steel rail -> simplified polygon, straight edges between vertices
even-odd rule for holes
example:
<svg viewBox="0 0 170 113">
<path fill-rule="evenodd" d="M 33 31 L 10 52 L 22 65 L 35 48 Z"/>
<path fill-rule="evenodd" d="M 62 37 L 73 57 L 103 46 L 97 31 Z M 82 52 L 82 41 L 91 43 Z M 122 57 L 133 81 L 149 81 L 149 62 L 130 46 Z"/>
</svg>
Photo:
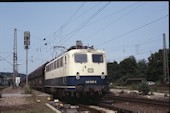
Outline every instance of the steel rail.
<svg viewBox="0 0 170 113">
<path fill-rule="evenodd" d="M 84 105 L 80 104 L 78 105 L 80 109 L 89 110 L 90 112 L 91 113 L 106 113 L 103 111 L 92 108 L 87 105 Z"/>
<path fill-rule="evenodd" d="M 163 100 L 151 99 L 143 98 L 139 98 L 128 96 L 106 96 L 108 97 L 103 97 L 109 99 L 124 101 L 135 102 L 150 104 L 155 105 L 167 106 L 170 106 L 169 100 Z"/>
</svg>

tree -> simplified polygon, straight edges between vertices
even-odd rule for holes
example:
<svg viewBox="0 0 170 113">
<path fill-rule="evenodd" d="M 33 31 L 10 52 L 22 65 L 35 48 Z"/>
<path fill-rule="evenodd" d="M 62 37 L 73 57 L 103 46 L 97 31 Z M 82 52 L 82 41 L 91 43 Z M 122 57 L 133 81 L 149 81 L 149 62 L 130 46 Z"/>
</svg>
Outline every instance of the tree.
<svg viewBox="0 0 170 113">
<path fill-rule="evenodd" d="M 148 63 L 147 78 L 147 80 L 152 81 L 160 81 L 158 80 L 163 81 L 163 50 L 160 49 L 159 51 L 154 53 L 155 54 L 151 54 L 151 55 L 148 59 L 149 62 Z"/>
<path fill-rule="evenodd" d="M 120 84 L 125 83 L 126 79 L 135 77 L 136 78 L 140 77 L 145 78 L 149 81 L 158 81 L 162 82 L 163 80 L 163 51 L 161 48 L 159 51 L 152 54 L 151 55 L 148 59 L 148 63 L 145 59 L 139 60 L 137 63 L 134 56 L 129 56 L 131 57 L 126 58 L 123 60 L 118 64 L 116 61 L 108 63 L 107 68 L 108 66 L 108 77 L 110 81 L 115 82 L 119 82 Z M 169 58 L 169 49 L 167 49 L 168 53 L 168 60 Z M 169 64 L 170 64 L 170 60 L 169 59 Z"/>
<path fill-rule="evenodd" d="M 138 69 L 137 72 L 137 76 L 140 77 L 146 78 L 148 65 L 147 61 L 144 59 L 140 60 L 139 60 L 137 64 Z"/>
<path fill-rule="evenodd" d="M 114 62 L 111 62 L 107 63 L 108 75 L 108 77 L 109 81 L 113 81 L 113 82 L 119 78 L 119 69 L 118 64 L 115 60 Z"/>
<path fill-rule="evenodd" d="M 136 76 L 137 72 L 137 64 L 136 60 L 134 56 L 129 56 L 131 57 L 127 58 L 120 62 L 119 67 L 121 76 L 132 75 L 134 75 L 130 77 Z"/>
</svg>

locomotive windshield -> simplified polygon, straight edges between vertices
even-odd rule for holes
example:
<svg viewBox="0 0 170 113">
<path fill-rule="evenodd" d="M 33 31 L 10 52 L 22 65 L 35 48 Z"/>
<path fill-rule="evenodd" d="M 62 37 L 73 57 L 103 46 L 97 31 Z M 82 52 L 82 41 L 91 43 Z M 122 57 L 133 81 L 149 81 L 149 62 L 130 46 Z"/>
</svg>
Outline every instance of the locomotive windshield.
<svg viewBox="0 0 170 113">
<path fill-rule="evenodd" d="M 75 54 L 75 62 L 78 63 L 83 63 L 87 62 L 87 55 L 85 54 Z"/>
<path fill-rule="evenodd" d="M 94 63 L 103 63 L 103 55 L 99 54 L 92 54 L 92 59 Z"/>
</svg>

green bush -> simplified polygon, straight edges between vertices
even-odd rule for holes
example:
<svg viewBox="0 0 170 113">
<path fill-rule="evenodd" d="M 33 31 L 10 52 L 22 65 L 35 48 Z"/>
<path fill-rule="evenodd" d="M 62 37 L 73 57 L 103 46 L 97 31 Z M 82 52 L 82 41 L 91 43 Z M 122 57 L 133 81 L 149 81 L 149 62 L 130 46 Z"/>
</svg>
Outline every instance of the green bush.
<svg viewBox="0 0 170 113">
<path fill-rule="evenodd" d="M 130 86 L 129 84 L 129 89 L 132 90 L 138 90 L 139 84 L 131 84 Z"/>
<path fill-rule="evenodd" d="M 168 93 L 166 93 L 165 92 L 164 97 L 168 97 Z"/>
<path fill-rule="evenodd" d="M 29 85 L 25 85 L 24 88 L 25 94 L 31 94 L 32 92 L 32 90 Z"/>
<path fill-rule="evenodd" d="M 148 84 L 147 86 L 147 84 L 143 82 L 143 83 L 140 84 L 138 88 L 138 91 L 143 94 L 146 95 L 147 95 L 151 90 L 149 86 Z"/>
</svg>

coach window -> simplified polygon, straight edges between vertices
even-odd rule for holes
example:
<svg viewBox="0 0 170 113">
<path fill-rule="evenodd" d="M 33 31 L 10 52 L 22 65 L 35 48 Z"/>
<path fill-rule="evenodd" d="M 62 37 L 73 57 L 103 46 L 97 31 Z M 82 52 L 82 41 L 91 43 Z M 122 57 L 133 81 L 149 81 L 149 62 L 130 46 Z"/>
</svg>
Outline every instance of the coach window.
<svg viewBox="0 0 170 113">
<path fill-rule="evenodd" d="M 53 63 L 51 63 L 51 70 L 53 70 Z"/>
<path fill-rule="evenodd" d="M 47 71 L 50 71 L 50 66 L 49 64 L 48 67 L 49 70 Z"/>
<path fill-rule="evenodd" d="M 56 69 L 56 61 L 54 61 L 54 69 Z"/>
<path fill-rule="evenodd" d="M 59 58 L 57 61 L 57 68 L 59 68 Z"/>
<path fill-rule="evenodd" d="M 46 72 L 50 71 L 49 70 L 49 67 L 47 65 L 46 67 Z"/>
<path fill-rule="evenodd" d="M 64 66 L 63 65 L 63 57 L 61 57 L 60 60 L 60 67 Z"/>
<path fill-rule="evenodd" d="M 92 59 L 94 63 L 103 63 L 103 55 L 101 54 L 92 54 Z"/>
<path fill-rule="evenodd" d="M 50 68 L 48 64 L 47 68 L 49 72 L 50 70 Z"/>
<path fill-rule="evenodd" d="M 67 60 L 65 55 L 65 64 L 67 64 Z"/>
<path fill-rule="evenodd" d="M 54 63 L 53 61 L 52 66 L 53 68 L 51 69 L 56 69 L 54 67 Z"/>
<path fill-rule="evenodd" d="M 51 71 L 51 65 L 49 65 L 49 71 Z"/>
<path fill-rule="evenodd" d="M 52 65 L 52 71 L 54 68 L 54 63 L 50 64 Z"/>
<path fill-rule="evenodd" d="M 75 60 L 75 62 L 78 63 L 86 63 L 87 61 L 87 55 L 85 54 L 75 54 L 75 58 L 74 56 Z"/>
<path fill-rule="evenodd" d="M 52 69 L 52 62 L 50 65 L 50 72 Z"/>
<path fill-rule="evenodd" d="M 57 69 L 57 59 L 55 62 L 56 67 Z"/>
</svg>

